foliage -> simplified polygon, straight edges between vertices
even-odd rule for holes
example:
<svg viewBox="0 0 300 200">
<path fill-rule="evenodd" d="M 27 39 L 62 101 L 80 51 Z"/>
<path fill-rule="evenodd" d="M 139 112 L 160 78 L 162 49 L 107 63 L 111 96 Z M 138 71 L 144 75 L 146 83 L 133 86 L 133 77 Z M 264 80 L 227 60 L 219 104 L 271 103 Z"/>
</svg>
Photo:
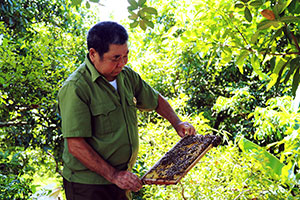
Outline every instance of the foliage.
<svg viewBox="0 0 300 200">
<path fill-rule="evenodd" d="M 128 8 L 128 10 L 130 14 L 129 19 L 133 20 L 134 21 L 130 24 L 130 28 L 134 28 L 138 26 L 139 25 L 141 29 L 146 30 L 147 28 L 147 26 L 151 28 L 154 28 L 154 24 L 152 21 L 152 15 L 157 15 L 157 11 L 155 8 L 151 7 L 145 5 L 146 1 L 147 0 L 138 0 L 138 2 L 137 2 L 134 0 L 128 0 L 128 1 L 130 5 Z M 136 12 L 132 12 L 135 10 L 137 10 Z"/>
<path fill-rule="evenodd" d="M 293 196 L 288 189 L 282 186 L 278 180 L 274 180 L 268 171 L 261 167 L 260 163 L 249 154 L 242 153 L 236 144 L 231 141 L 225 146 L 221 146 L 211 149 L 187 175 L 183 178 L 179 184 L 175 185 L 164 186 L 148 185 L 144 186 L 142 190 L 134 194 L 134 199 L 253 199 L 257 198 L 261 199 L 293 199 Z M 141 144 L 138 159 L 134 169 L 135 173 L 141 176 L 165 153 L 180 139 L 168 123 L 169 122 L 161 121 L 157 123 L 148 122 L 148 126 L 140 129 L 140 138 Z M 201 134 L 212 134 L 207 124 L 207 120 L 201 115 L 196 118 L 188 118 L 195 123 L 198 130 L 203 130 Z"/>
<path fill-rule="evenodd" d="M 35 191 L 32 174 L 37 173 L 44 175 L 44 170 L 52 172 L 52 176 L 56 176 L 54 171 L 59 172 L 61 164 L 61 154 L 63 146 L 60 128 L 60 118 L 57 113 L 56 102 L 56 95 L 62 83 L 68 75 L 82 60 L 84 56 L 84 49 L 79 49 L 78 46 L 84 46 L 85 38 L 81 36 L 87 31 L 84 24 L 83 11 L 73 9 L 68 2 L 44 1 L 7 1 L 1 4 L 0 39 L 0 91 L 1 95 L 0 100 L 0 146 L 4 154 L 12 155 L 12 158 L 21 158 L 19 165 L 15 165 L 14 159 L 10 161 L 1 160 L 2 165 L 7 165 L 1 169 L 0 174 L 5 178 L 2 186 L 6 188 L 5 193 L 7 199 L 24 199 Z M 37 155 L 31 152 L 38 151 Z M 43 169 L 42 165 L 49 166 Z M 50 154 L 52 159 L 47 159 Z M 21 153 L 18 148 L 22 149 Z M 9 171 L 8 175 L 5 171 Z"/>
<path fill-rule="evenodd" d="M 278 180 L 279 178 L 282 174 L 282 169 L 284 166 L 284 164 L 280 162 L 280 160 L 276 158 L 276 157 L 265 150 L 261 147 L 256 144 L 251 142 L 248 140 L 244 138 L 241 138 L 239 142 L 239 146 L 243 151 L 247 153 L 251 153 L 251 156 L 257 160 L 260 161 L 261 165 L 261 168 L 263 168 L 267 171 L 269 172 L 270 176 L 271 176 L 275 179 Z"/>
<path fill-rule="evenodd" d="M 299 120 L 300 114 L 292 109 L 291 97 L 286 96 L 281 98 L 275 98 L 271 99 L 267 102 L 268 106 L 265 108 L 261 108 L 257 107 L 255 111 L 250 115 L 253 115 L 255 123 L 254 123 L 257 128 L 257 130 L 254 136 L 259 140 L 263 140 L 263 144 L 268 144 L 267 147 L 269 151 L 276 155 L 280 158 L 281 162 L 284 162 L 288 165 L 282 170 L 283 175 L 282 180 L 285 181 L 290 181 L 294 184 L 299 184 L 300 179 L 299 172 L 299 156 L 300 152 L 299 145 L 300 145 L 299 141 L 300 137 L 298 124 Z"/>
<path fill-rule="evenodd" d="M 162 2 L 158 0 L 153 2 L 153 5 L 160 5 L 154 29 L 143 32 L 135 30 L 131 34 L 132 56 L 137 59 L 130 63 L 152 85 L 161 93 L 169 98 L 179 97 L 183 94 L 189 98 L 186 110 L 187 114 L 195 115 L 201 112 L 209 121 L 209 125 L 218 130 L 223 130 L 232 133 L 229 139 L 234 140 L 236 136 L 243 135 L 261 145 L 282 160 L 287 165 L 283 169 L 285 176 L 281 179 L 283 186 L 286 178 L 293 181 L 291 188 L 299 188 L 299 179 L 294 175 L 298 173 L 298 153 L 299 142 L 294 141 L 291 148 L 285 144 L 287 138 L 291 145 L 291 133 L 294 139 L 300 137 L 296 131 L 297 123 L 297 114 L 293 114 L 288 110 L 298 85 L 297 71 L 299 51 L 298 47 L 299 33 L 299 5 L 297 1 L 236 1 L 233 5 L 232 1 L 166 1 Z M 279 104 L 272 106 L 271 102 L 281 97 L 286 101 L 284 108 Z"/>
<path fill-rule="evenodd" d="M 41 24 L 48 26 L 49 30 L 55 31 L 55 27 L 67 28 L 74 33 L 78 35 L 82 34 L 81 29 L 78 29 L 78 23 L 72 23 L 78 21 L 79 23 L 80 19 L 70 12 L 70 5 L 68 2 L 52 0 L 31 1 L 27 0 L 3 0 L 0 9 L 0 21 L 4 22 L 5 26 L 11 35 L 11 36 L 20 38 L 23 37 L 30 41 L 30 37 L 38 32 L 38 30 L 34 28 L 36 25 Z"/>
<path fill-rule="evenodd" d="M 154 7 L 150 7 L 146 5 L 146 0 L 128 0 L 129 5 L 128 7 L 128 11 L 130 14 L 128 18 L 134 21 L 130 24 L 130 28 L 134 28 L 138 26 L 143 30 L 147 30 L 147 27 L 154 28 L 154 24 L 152 21 L 152 15 L 157 15 L 157 11 Z M 72 0 L 72 5 L 77 7 L 81 5 L 84 1 L 85 2 L 85 6 L 89 9 L 91 7 L 91 3 L 96 3 L 102 6 L 104 6 L 105 5 L 101 4 L 100 0 Z"/>
<path fill-rule="evenodd" d="M 299 128 L 299 113 L 292 110 L 292 101 L 299 83 L 299 23 L 300 5 L 298 0 L 253 0 L 231 1 L 207 0 L 203 1 L 149 0 L 129 0 L 130 21 L 126 25 L 130 34 L 130 66 L 140 73 L 147 82 L 167 98 L 183 120 L 191 121 L 200 134 L 218 134 L 224 137 L 224 145 L 211 150 L 182 181 L 182 184 L 174 186 L 145 186 L 140 192 L 135 194 L 135 199 L 253 199 L 257 198 L 268 199 L 292 199 L 299 195 L 299 153 L 300 149 Z M 51 0 L 33 1 L 21 0 L 15 1 L 5 0 L 0 7 L 0 91 L 1 95 L 0 114 L 1 180 L 0 189 L 4 199 L 25 199 L 37 191 L 34 178 L 37 173 L 44 177 L 49 176 L 56 177 L 59 170 L 62 146 L 61 133 L 59 127 L 60 119 L 55 106 L 57 91 L 66 78 L 83 60 L 87 26 L 83 18 L 89 14 L 80 6 L 83 2 L 88 9 L 92 3 L 99 3 L 99 0 L 85 0 L 59 1 Z M 179 139 L 174 130 L 167 122 L 153 113 L 139 113 L 140 119 L 139 125 L 141 146 L 138 160 L 133 172 L 141 176 Z M 241 152 L 236 144 L 240 135 L 261 146 L 262 151 L 255 151 L 258 159 L 271 153 L 284 164 L 279 179 L 274 179 L 252 152 Z M 132 28 L 140 24 L 141 29 Z M 49 158 L 47 152 L 56 158 Z M 92 24 L 95 18 L 92 16 L 90 20 Z"/>
<path fill-rule="evenodd" d="M 25 174 L 31 174 L 32 176 L 33 170 L 29 162 L 29 157 L 23 154 L 24 151 L 16 149 L 15 152 L 11 152 L 8 150 L 4 151 L 0 151 L 0 170 L 1 170 L 0 174 L 1 178 L 0 191 L 0 199 L 27 199 L 31 193 L 30 183 L 32 182 L 32 178 L 25 179 L 21 176 Z"/>
<path fill-rule="evenodd" d="M 267 61 L 270 61 L 271 68 L 270 69 L 271 73 L 269 77 L 270 81 L 267 86 L 268 91 L 273 85 L 277 85 L 282 82 L 287 83 L 291 77 L 293 77 L 292 90 L 294 96 L 299 83 L 298 76 L 298 64 L 300 48 L 299 47 L 298 40 L 300 39 L 299 30 L 298 31 L 300 19 L 298 16 L 300 12 L 300 8 L 296 0 L 290 0 L 288 1 L 252 1 L 250 4 L 250 8 L 253 13 L 259 13 L 259 9 L 261 15 L 255 14 L 256 19 L 253 23 L 245 25 L 247 32 L 252 27 L 254 34 L 247 35 L 250 33 L 240 32 L 244 42 L 244 49 L 237 59 L 237 63 L 242 73 L 242 66 L 245 60 L 249 56 L 255 73 L 259 75 L 260 78 L 265 79 L 265 75 L 260 68 L 260 63 L 263 64 Z M 249 18 L 245 12 L 246 19 Z M 251 19 L 247 21 L 253 22 Z M 249 1 L 245 1 L 246 4 Z M 254 4 L 253 2 L 258 2 Z"/>
<path fill-rule="evenodd" d="M 299 117 L 298 114 L 293 112 L 291 104 L 292 98 L 288 96 L 280 97 L 269 99 L 266 103 L 266 107 L 256 107 L 255 111 L 249 115 L 249 117 L 253 116 L 255 121 L 254 126 L 258 127 L 254 135 L 257 140 L 265 140 L 267 141 L 262 143 L 271 143 L 282 140 L 285 134 L 290 135 L 292 131 L 296 121 Z M 288 129 L 292 129 L 288 131 Z"/>
</svg>

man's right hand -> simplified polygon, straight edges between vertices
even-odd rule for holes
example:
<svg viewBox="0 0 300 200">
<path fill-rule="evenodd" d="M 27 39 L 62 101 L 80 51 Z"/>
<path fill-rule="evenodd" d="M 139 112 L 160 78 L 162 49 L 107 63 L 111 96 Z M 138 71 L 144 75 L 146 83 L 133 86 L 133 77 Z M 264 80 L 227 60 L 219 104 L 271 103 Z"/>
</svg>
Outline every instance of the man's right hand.
<svg viewBox="0 0 300 200">
<path fill-rule="evenodd" d="M 117 185 L 119 188 L 127 190 L 131 190 L 132 191 L 137 192 L 141 189 L 143 185 L 141 180 L 134 174 L 128 171 L 118 171 L 114 173 L 113 179 L 113 183 Z"/>
</svg>

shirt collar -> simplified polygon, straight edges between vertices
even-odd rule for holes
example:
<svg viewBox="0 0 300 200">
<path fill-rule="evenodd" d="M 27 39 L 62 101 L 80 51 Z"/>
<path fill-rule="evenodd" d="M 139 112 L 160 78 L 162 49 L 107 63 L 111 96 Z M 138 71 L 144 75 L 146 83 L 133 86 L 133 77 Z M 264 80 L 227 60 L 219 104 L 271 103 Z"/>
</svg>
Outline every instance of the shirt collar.
<svg viewBox="0 0 300 200">
<path fill-rule="evenodd" d="M 85 63 L 91 73 L 91 77 L 93 82 L 95 82 L 101 75 L 96 69 L 89 59 L 88 57 L 88 53 L 85 59 Z"/>
<path fill-rule="evenodd" d="M 88 53 L 85 59 L 85 63 L 90 71 L 91 73 L 91 77 L 93 82 L 95 82 L 99 77 L 103 77 L 104 80 L 106 80 L 106 78 L 98 72 L 94 66 L 91 62 L 88 56 L 89 56 Z M 122 73 L 121 73 L 117 76 L 117 80 L 119 78 Z M 124 69 L 123 67 L 122 72 Z"/>
</svg>

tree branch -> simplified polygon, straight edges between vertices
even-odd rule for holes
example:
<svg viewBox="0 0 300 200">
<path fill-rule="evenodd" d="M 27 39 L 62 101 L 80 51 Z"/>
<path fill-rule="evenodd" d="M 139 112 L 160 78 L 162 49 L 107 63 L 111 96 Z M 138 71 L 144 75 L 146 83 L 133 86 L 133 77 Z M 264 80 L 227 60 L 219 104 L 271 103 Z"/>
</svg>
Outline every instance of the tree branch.
<svg viewBox="0 0 300 200">
<path fill-rule="evenodd" d="M 182 183 L 180 182 L 181 187 L 182 189 L 181 194 L 183 199 L 186 200 L 185 196 L 184 195 L 184 187 Z"/>
<path fill-rule="evenodd" d="M 13 126 L 26 125 L 29 123 L 25 122 L 21 122 L 23 121 L 19 122 L 15 122 L 9 121 L 11 122 L 0 122 L 0 128 L 5 127 Z"/>
<path fill-rule="evenodd" d="M 54 159 L 56 166 L 55 171 L 61 175 L 62 176 L 63 176 L 61 170 L 60 171 L 58 165 L 59 167 L 59 165 L 57 161 L 53 155 L 49 152 L 47 151 L 46 153 L 51 157 Z"/>
<path fill-rule="evenodd" d="M 300 53 L 300 48 L 296 38 L 293 33 L 290 32 L 291 35 L 296 46 L 296 47 Z"/>
<path fill-rule="evenodd" d="M 297 54 L 295 55 L 300 55 L 300 51 L 298 52 L 294 52 L 280 53 L 267 53 L 268 55 L 281 56 L 290 55 Z M 265 52 L 260 52 L 263 53 Z"/>
<path fill-rule="evenodd" d="M 24 116 L 20 115 L 22 116 L 18 116 L 14 117 L 7 122 L 0 122 L 0 128 L 3 127 L 15 126 L 24 125 L 28 124 L 28 123 L 23 121 L 17 122 L 17 120 L 18 120 L 24 117 Z M 16 112 L 23 112 L 38 108 L 39 106 L 40 105 L 33 104 L 28 106 L 17 107 Z"/>
<path fill-rule="evenodd" d="M 285 26 L 288 32 L 291 36 L 293 40 L 298 51 L 300 52 L 300 48 L 297 40 L 294 34 L 288 29 L 287 24 L 285 24 Z"/>
<path fill-rule="evenodd" d="M 246 39 L 242 33 L 238 28 L 236 25 L 234 25 L 236 29 L 243 39 L 247 46 L 249 46 L 249 44 Z M 251 46 L 250 49 L 251 51 Z"/>
</svg>

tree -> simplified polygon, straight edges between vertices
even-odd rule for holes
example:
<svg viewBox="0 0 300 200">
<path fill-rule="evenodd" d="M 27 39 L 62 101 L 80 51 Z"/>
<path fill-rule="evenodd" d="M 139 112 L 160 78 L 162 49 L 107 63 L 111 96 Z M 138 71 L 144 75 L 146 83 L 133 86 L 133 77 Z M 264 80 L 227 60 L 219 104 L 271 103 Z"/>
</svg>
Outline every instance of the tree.
<svg viewBox="0 0 300 200">
<path fill-rule="evenodd" d="M 189 97 L 187 112 L 192 115 L 203 112 L 210 121 L 210 126 L 214 127 L 217 133 L 224 130 L 232 134 L 229 139 L 234 140 L 239 136 L 244 136 L 261 145 L 266 146 L 270 152 L 282 158 L 284 153 L 292 155 L 285 160 L 281 159 L 289 166 L 285 168 L 285 176 L 294 177 L 298 173 L 299 151 L 294 156 L 290 147 L 284 143 L 294 129 L 294 138 L 299 141 L 297 115 L 290 110 L 291 100 L 299 83 L 297 70 L 300 66 L 298 62 L 299 52 L 298 46 L 299 34 L 299 1 L 234 1 L 201 1 L 179 2 L 170 0 L 163 3 L 159 1 L 152 2 L 157 6 L 159 14 L 155 21 L 154 29 L 143 32 L 134 31 L 132 39 L 137 50 L 134 54 L 139 60 L 131 64 L 143 74 L 148 74 L 144 78 L 148 80 L 158 91 L 171 98 Z M 267 134 L 258 136 L 258 131 L 269 128 Z M 287 121 L 277 116 L 289 116 L 293 120 Z M 300 178 L 297 177 L 289 180 L 295 184 Z M 296 143 L 288 139 L 289 143 L 296 149 Z M 268 112 L 259 112 L 260 108 L 265 108 Z M 288 178 L 282 176 L 283 185 Z M 286 99 L 290 99 L 290 103 L 285 105 Z M 269 117 L 267 113 L 277 113 Z M 275 121 L 277 126 L 270 127 Z M 291 189 L 299 186 L 290 185 Z"/>
<path fill-rule="evenodd" d="M 4 178 L 0 190 L 15 182 L 15 189 L 1 191 L 2 199 L 27 198 L 33 190 L 30 186 L 31 178 L 25 179 L 21 176 L 27 174 L 31 175 L 39 170 L 39 164 L 44 163 L 49 155 L 53 156 L 52 165 L 58 172 L 61 161 L 61 154 L 63 146 L 60 128 L 60 118 L 57 111 L 56 100 L 57 93 L 62 83 L 68 75 L 84 57 L 84 49 L 77 46 L 84 46 L 86 29 L 83 16 L 86 11 L 73 8 L 69 2 L 54 2 L 50 0 L 36 1 L 30 1 L 24 0 L 14 1 L 6 0 L 0 7 L 1 17 L 0 25 L 1 39 L 0 54 L 1 58 L 0 65 L 0 91 L 1 95 L 0 114 L 1 152 L 0 160 L 6 165 L 1 167 L 1 174 Z M 37 159 L 31 159 L 33 154 L 39 155 Z"/>
<path fill-rule="evenodd" d="M 147 6 L 146 4 L 146 0 L 137 0 L 139 1 L 133 0 L 128 0 L 129 4 L 128 9 L 130 16 L 127 17 L 132 21 L 130 25 L 130 28 L 136 28 L 138 25 L 142 30 L 146 31 L 147 27 L 154 28 L 154 23 L 152 22 L 153 18 L 153 15 L 157 15 L 157 10 L 153 7 Z M 83 5 L 81 4 L 85 3 L 85 7 L 89 9 L 91 7 L 91 3 L 96 3 L 102 6 L 104 6 L 105 5 L 101 4 L 100 0 L 72 0 L 72 5 L 77 7 Z"/>
</svg>

